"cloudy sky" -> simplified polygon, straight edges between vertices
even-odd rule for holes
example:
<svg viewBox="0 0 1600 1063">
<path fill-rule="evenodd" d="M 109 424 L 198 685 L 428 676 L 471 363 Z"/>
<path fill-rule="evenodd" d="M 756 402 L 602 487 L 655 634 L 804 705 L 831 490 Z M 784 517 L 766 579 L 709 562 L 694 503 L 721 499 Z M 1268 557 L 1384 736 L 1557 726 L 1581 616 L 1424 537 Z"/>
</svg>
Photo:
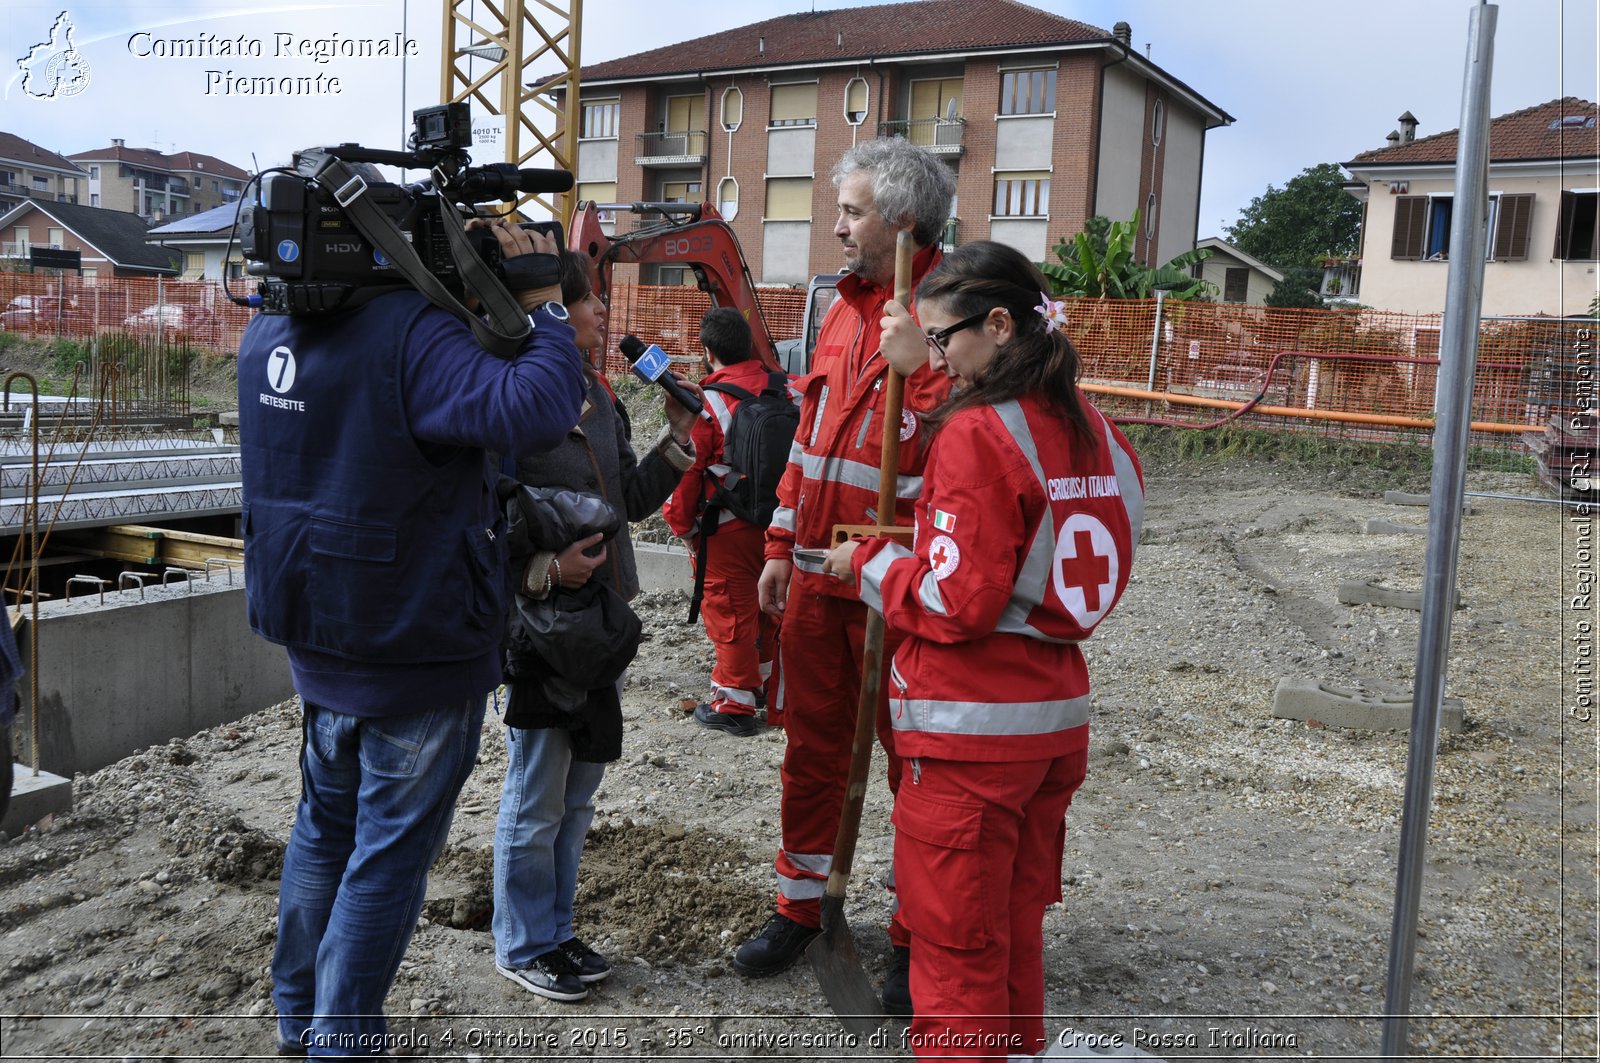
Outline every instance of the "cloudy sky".
<svg viewBox="0 0 1600 1063">
<path fill-rule="evenodd" d="M 283 162 L 297 148 L 353 141 L 372 147 L 401 148 L 411 111 L 438 101 L 441 0 L 359 0 L 325 3 L 277 0 L 4 0 L 0 27 L 0 128 L 63 154 L 107 146 L 115 136 L 134 146 L 208 153 L 250 170 Z M 1326 5 L 1294 0 L 1220 0 L 1210 4 L 1166 0 L 1040 0 L 1038 7 L 1106 29 L 1121 19 L 1132 24 L 1134 47 L 1234 117 L 1234 125 L 1213 130 L 1207 140 L 1199 235 L 1217 235 L 1254 196 L 1319 162 L 1341 162 L 1381 145 L 1403 110 L 1417 115 L 1422 136 L 1459 126 L 1471 0 L 1348 0 Z M 1597 20 L 1595 0 L 1509 0 L 1498 5 L 1491 113 L 1498 115 L 1563 96 L 1598 99 Z M 859 6 L 834 0 L 745 0 L 738 4 L 709 4 L 695 0 L 585 0 L 581 60 L 592 63 L 797 11 Z M 51 30 L 64 10 L 73 22 L 73 40 L 88 70 L 75 95 L 37 96 L 50 55 Z M 314 49 L 354 38 L 393 43 L 397 37 L 415 39 L 415 58 L 315 58 Z M 296 97 L 242 95 L 237 78 L 321 77 L 321 91 Z M 210 56 L 172 55 L 173 42 L 201 43 Z M 223 53 L 241 39 L 256 55 Z"/>
</svg>

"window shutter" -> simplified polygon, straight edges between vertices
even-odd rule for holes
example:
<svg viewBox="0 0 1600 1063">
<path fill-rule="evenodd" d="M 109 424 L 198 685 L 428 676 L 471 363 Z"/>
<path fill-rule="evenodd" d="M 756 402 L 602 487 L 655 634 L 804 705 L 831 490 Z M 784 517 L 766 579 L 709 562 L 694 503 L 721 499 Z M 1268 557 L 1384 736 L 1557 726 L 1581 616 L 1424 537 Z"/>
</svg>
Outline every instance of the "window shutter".
<svg viewBox="0 0 1600 1063">
<path fill-rule="evenodd" d="M 1401 260 L 1422 260 L 1427 218 L 1428 199 L 1424 196 L 1402 196 L 1397 201 L 1391 254 L 1391 258 Z"/>
<path fill-rule="evenodd" d="M 811 82 L 774 85 L 771 89 L 770 125 L 788 125 L 813 124 L 816 118 L 817 83 Z"/>
<path fill-rule="evenodd" d="M 767 183 L 767 198 L 764 217 L 768 220 L 810 220 L 812 211 L 812 178 L 770 178 Z"/>
<path fill-rule="evenodd" d="M 1530 193 L 1500 196 L 1498 219 L 1493 240 L 1493 258 L 1498 261 L 1523 260 L 1527 258 L 1531 221 L 1531 214 L 1534 196 Z"/>
</svg>

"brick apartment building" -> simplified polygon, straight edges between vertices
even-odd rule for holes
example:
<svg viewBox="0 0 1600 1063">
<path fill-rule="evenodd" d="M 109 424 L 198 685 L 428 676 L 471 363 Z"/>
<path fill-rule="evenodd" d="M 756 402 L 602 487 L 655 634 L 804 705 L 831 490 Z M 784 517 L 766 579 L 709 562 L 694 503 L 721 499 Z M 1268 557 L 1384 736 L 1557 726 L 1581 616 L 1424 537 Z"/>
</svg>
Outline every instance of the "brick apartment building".
<svg viewBox="0 0 1600 1063">
<path fill-rule="evenodd" d="M 86 173 L 69 160 L 14 134 L 0 131 L 0 215 L 31 199 L 48 202 L 81 203 L 80 189 L 86 181 Z"/>
<path fill-rule="evenodd" d="M 113 139 L 110 147 L 74 153 L 68 157 L 88 173 L 86 199 L 79 198 L 88 205 L 137 214 L 151 224 L 198 213 L 237 201 L 250 174 L 238 167 L 209 155 L 188 151 L 166 154 L 152 149 L 128 148 L 123 139 Z"/>
<path fill-rule="evenodd" d="M 1233 118 L 1132 48 L 1130 26 L 1121 22 L 1110 32 L 1009 0 L 917 0 L 903 3 L 793 14 L 582 68 L 576 196 L 599 203 L 672 200 L 713 202 L 731 222 L 758 281 L 793 284 L 840 267 L 831 166 L 857 140 L 903 135 L 942 156 L 957 173 L 957 203 L 945 236 L 947 245 L 987 238 L 1011 244 L 1038 261 L 1095 213 L 1117 220 L 1141 211 L 1139 260 L 1156 264 L 1196 245 L 1205 133 Z M 645 283 L 692 283 L 686 267 L 640 266 Z M 619 211 L 613 225 L 623 232 L 634 225 L 630 215 Z"/>
</svg>

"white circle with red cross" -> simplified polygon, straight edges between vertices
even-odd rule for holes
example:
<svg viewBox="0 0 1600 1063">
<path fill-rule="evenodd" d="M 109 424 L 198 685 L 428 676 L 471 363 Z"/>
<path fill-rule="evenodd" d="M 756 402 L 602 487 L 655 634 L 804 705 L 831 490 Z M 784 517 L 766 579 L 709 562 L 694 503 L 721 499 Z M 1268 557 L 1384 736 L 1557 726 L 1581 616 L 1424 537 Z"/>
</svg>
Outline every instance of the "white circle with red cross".
<svg viewBox="0 0 1600 1063">
<path fill-rule="evenodd" d="M 899 438 L 902 443 L 909 441 L 915 435 L 918 425 L 918 421 L 915 415 L 908 409 L 903 408 L 901 412 L 902 421 L 899 432 Z"/>
<path fill-rule="evenodd" d="M 1056 594 L 1079 625 L 1085 627 L 1093 626 L 1108 612 L 1114 599 L 1120 568 L 1116 544 L 1111 532 L 1097 517 L 1085 513 L 1075 513 L 1068 518 L 1057 537 L 1052 574 Z"/>
<path fill-rule="evenodd" d="M 953 539 L 945 535 L 938 535 L 930 542 L 929 559 L 936 579 L 943 580 L 956 570 L 960 562 L 960 549 Z"/>
</svg>

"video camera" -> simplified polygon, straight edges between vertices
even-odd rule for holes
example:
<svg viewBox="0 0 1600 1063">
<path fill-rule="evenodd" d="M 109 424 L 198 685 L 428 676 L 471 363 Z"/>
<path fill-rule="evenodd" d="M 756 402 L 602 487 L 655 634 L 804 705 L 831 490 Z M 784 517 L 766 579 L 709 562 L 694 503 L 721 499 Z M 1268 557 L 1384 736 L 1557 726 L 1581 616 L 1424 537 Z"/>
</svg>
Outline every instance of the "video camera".
<svg viewBox="0 0 1600 1063">
<path fill-rule="evenodd" d="M 467 247 L 503 285 L 498 242 L 486 228 L 462 232 L 463 220 L 477 215 L 475 204 L 496 200 L 514 200 L 522 193 L 561 193 L 574 187 L 571 173 L 556 169 L 519 169 L 508 162 L 470 166 L 470 110 L 465 101 L 415 110 L 408 152 L 387 151 L 346 144 L 305 149 L 294 154 L 294 167 L 264 173 L 257 196 L 244 208 L 242 246 L 249 274 L 264 278 L 259 287 L 262 312 L 295 315 L 317 314 L 354 307 L 375 295 L 399 287 L 434 288 L 410 256 L 456 300 L 476 294 L 487 279 Z M 404 185 L 384 181 L 372 163 L 429 170 L 428 179 Z M 559 221 L 523 224 L 552 234 L 563 244 Z"/>
</svg>

